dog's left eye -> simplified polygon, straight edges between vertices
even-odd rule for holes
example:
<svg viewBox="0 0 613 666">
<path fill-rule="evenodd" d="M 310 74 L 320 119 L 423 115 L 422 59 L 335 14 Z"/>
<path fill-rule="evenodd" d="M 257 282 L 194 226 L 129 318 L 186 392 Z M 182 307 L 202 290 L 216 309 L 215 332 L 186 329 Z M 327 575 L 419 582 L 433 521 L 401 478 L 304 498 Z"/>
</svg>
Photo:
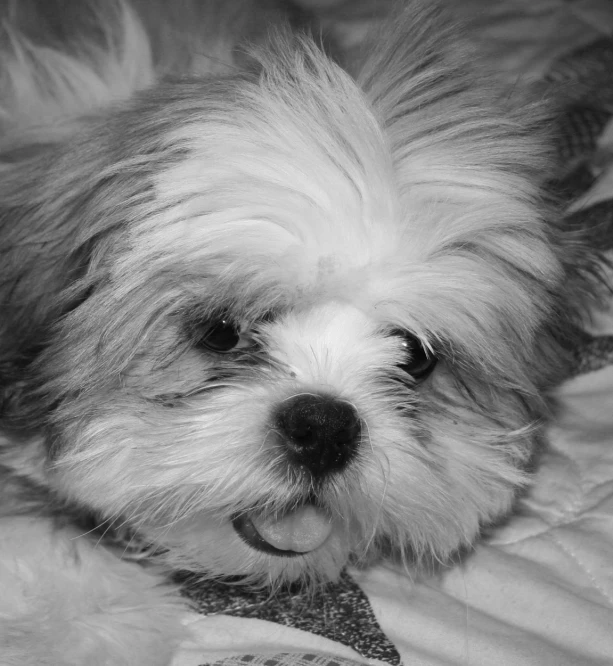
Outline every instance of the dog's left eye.
<svg viewBox="0 0 613 666">
<path fill-rule="evenodd" d="M 396 330 L 392 333 L 401 338 L 401 343 L 407 354 L 407 361 L 398 366 L 418 382 L 425 380 L 433 371 L 439 359 L 426 349 L 419 339 L 413 335 L 405 331 Z"/>
<path fill-rule="evenodd" d="M 218 353 L 225 353 L 233 350 L 238 347 L 241 341 L 240 329 L 231 321 L 227 319 L 220 319 L 209 326 L 201 337 L 197 340 L 197 345 Z"/>
</svg>

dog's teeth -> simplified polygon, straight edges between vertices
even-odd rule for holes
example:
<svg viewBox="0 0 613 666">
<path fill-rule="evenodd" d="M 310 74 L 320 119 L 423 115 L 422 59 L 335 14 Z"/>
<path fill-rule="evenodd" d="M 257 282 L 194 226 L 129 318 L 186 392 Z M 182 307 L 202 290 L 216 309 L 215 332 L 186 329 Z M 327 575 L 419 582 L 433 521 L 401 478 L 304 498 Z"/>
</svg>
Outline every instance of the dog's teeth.
<svg viewBox="0 0 613 666">
<path fill-rule="evenodd" d="M 262 538 L 271 545 L 280 550 L 304 553 L 314 550 L 322 545 L 330 535 L 332 528 L 332 524 L 328 515 L 322 510 L 312 505 L 305 505 L 278 518 L 269 517 L 252 517 L 252 523 Z"/>
</svg>

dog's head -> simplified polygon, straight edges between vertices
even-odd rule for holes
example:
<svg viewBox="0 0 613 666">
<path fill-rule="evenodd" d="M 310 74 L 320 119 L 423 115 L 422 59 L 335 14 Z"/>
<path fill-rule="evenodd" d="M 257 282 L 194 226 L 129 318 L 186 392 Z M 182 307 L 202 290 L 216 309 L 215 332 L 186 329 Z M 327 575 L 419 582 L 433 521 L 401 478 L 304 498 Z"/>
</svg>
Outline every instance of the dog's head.
<svg viewBox="0 0 613 666">
<path fill-rule="evenodd" d="M 426 12 L 404 17 L 365 66 L 357 84 L 308 41 L 280 37 L 260 55 L 258 72 L 158 85 L 119 108 L 79 121 L 73 132 L 49 142 L 39 139 L 5 149 L 0 184 L 3 244 L 3 325 L 4 421 L 10 427 L 39 427 L 44 434 L 47 478 L 55 492 L 102 515 L 109 526 L 126 523 L 164 551 L 170 564 L 215 575 L 245 575 L 254 583 L 334 576 L 349 558 L 363 559 L 391 547 L 406 557 L 447 558 L 510 509 L 540 431 L 546 405 L 543 395 L 563 365 L 559 342 L 569 335 L 575 310 L 566 281 L 569 271 L 536 185 L 546 162 L 533 126 L 541 117 L 531 108 L 517 110 L 473 73 L 451 33 Z"/>
</svg>

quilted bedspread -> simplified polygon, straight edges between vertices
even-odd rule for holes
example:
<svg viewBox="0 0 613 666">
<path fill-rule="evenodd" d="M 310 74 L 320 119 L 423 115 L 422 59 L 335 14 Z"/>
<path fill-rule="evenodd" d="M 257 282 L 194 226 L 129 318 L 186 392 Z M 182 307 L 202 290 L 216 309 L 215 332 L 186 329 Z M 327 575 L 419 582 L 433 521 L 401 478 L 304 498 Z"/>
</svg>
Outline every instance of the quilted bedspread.
<svg viewBox="0 0 613 666">
<path fill-rule="evenodd" d="M 176 655 L 174 666 L 198 666 L 211 663 L 262 666 L 332 666 L 349 662 L 418 665 L 604 666 L 613 664 L 613 312 L 596 315 L 591 337 L 578 353 L 577 375 L 559 390 L 564 406 L 561 418 L 551 429 L 550 445 L 530 491 L 508 523 L 496 530 L 462 563 L 431 579 L 416 581 L 387 564 L 364 571 L 346 570 L 341 579 L 314 598 L 292 593 L 271 597 L 217 584 L 186 586 L 199 611 L 184 617 L 192 636 Z M 566 167 L 558 186 L 568 203 L 568 222 L 588 225 L 603 248 L 613 248 L 613 0 L 448 0 L 454 10 L 478 12 L 482 36 L 499 58 L 502 76 L 537 78 L 554 83 L 566 96 L 565 111 L 561 117 L 559 150 Z M 339 31 L 350 37 L 352 16 L 347 10 L 338 21 Z"/>
</svg>

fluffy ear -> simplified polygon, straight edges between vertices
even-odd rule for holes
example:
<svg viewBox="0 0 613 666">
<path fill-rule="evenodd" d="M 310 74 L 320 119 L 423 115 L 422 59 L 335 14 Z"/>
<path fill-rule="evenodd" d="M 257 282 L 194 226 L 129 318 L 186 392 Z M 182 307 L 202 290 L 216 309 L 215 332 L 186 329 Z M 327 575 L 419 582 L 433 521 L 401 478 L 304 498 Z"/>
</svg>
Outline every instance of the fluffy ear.
<svg viewBox="0 0 613 666">
<path fill-rule="evenodd" d="M 52 326 L 88 292 L 83 280 L 96 236 L 84 237 L 78 226 L 90 202 L 100 196 L 98 188 L 103 161 L 94 144 L 68 147 L 85 122 L 78 119 L 96 108 L 121 98 L 151 80 L 152 66 L 149 44 L 140 23 L 120 0 L 111 0 L 107 3 L 27 0 L 0 4 L 0 209 L 0 420 L 9 422 L 30 375 L 33 361 L 47 344 Z"/>
<path fill-rule="evenodd" d="M 47 341 L 54 323 L 86 296 L 89 281 L 85 279 L 91 251 L 91 240 L 81 237 L 78 227 L 82 209 L 87 205 L 86 198 L 93 196 L 95 183 L 80 190 L 76 181 L 84 180 L 85 164 L 77 173 L 67 165 L 65 146 L 61 143 L 29 143 L 2 153 L 0 168 L 0 293 L 2 312 L 0 319 L 0 417 L 10 425 L 11 414 L 15 412 L 21 391 L 27 383 L 32 364 Z"/>
<path fill-rule="evenodd" d="M 149 101 L 144 101 L 138 112 L 118 110 L 99 117 L 86 117 L 71 122 L 58 132 L 51 128 L 22 132 L 18 139 L 7 139 L 0 146 L 0 300 L 2 311 L 0 322 L 0 422 L 9 427 L 37 428 L 53 392 L 46 391 L 40 376 L 40 358 L 52 345 L 65 347 L 65 358 L 71 355 L 66 333 L 72 327 L 66 318 L 77 314 L 81 307 L 109 280 L 110 257 L 117 255 L 117 246 L 136 210 L 147 209 L 152 197 L 151 174 L 157 164 L 173 159 L 172 149 L 160 149 L 157 131 L 142 120 Z M 23 398 L 29 395 L 32 403 L 27 408 Z M 163 118 L 150 125 L 166 125 Z M 104 313 L 99 311 L 100 322 L 104 321 Z M 136 135 L 138 145 L 131 145 Z"/>
</svg>

